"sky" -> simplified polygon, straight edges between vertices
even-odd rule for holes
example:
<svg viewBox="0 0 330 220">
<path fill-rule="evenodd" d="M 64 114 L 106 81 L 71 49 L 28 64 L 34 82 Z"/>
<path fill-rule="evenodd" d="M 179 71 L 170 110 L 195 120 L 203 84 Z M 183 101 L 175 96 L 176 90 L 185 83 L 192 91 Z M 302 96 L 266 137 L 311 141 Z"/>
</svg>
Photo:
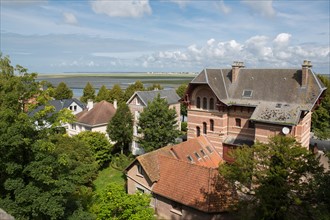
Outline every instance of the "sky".
<svg viewBox="0 0 330 220">
<path fill-rule="evenodd" d="M 329 0 L 300 1 L 296 0 L 288 1 L 281 0 L 273 1 L 260 0 L 256 1 L 220 0 L 187 0 L 183 1 L 173 0 L 20 0 L 0 0 L 1 27 L 0 38 L 0 50 L 3 56 L 9 55 L 13 65 L 20 64 L 31 72 L 44 73 L 90 72 L 199 72 L 205 68 L 230 68 L 234 61 L 243 61 L 246 68 L 300 68 L 304 60 L 310 60 L 316 73 L 330 74 L 330 23 Z"/>
</svg>

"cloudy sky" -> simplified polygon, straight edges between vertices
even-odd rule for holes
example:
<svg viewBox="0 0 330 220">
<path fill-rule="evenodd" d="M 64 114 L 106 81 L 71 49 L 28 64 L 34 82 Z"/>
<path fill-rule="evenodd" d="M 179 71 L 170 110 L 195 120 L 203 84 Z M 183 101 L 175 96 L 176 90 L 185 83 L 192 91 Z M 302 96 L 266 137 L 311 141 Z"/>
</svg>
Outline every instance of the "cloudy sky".
<svg viewBox="0 0 330 220">
<path fill-rule="evenodd" d="M 81 71 L 85 72 L 130 71 L 191 71 L 198 72 L 206 67 L 229 67 L 235 61 L 244 61 L 246 67 L 257 68 L 300 67 L 304 59 L 312 61 L 314 71 L 318 73 L 330 73 L 329 1 L 316 0 L 312 1 L 270 1 L 188 0 L 183 1 L 173 0 L 70 0 L 63 1 L 51 0 L 0 0 L 1 8 L 1 40 L 0 49 L 3 55 L 9 55 L 14 65 L 19 64 L 29 69 L 30 72 L 47 73 L 57 73 Z"/>
</svg>

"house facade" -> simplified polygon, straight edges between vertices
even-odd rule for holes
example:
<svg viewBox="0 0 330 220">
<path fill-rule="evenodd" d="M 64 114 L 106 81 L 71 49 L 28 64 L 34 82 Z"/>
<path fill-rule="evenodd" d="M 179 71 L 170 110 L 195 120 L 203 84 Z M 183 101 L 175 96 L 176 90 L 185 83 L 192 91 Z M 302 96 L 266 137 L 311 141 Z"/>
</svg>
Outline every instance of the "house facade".
<svg viewBox="0 0 330 220">
<path fill-rule="evenodd" d="M 188 140 L 203 135 L 207 136 L 218 152 L 225 160 L 230 161 L 227 152 L 236 147 L 244 144 L 252 146 L 255 141 L 268 142 L 269 137 L 279 134 L 292 136 L 305 147 L 308 148 L 309 144 L 311 123 L 311 116 L 313 108 L 319 103 L 323 93 L 326 89 L 322 83 L 312 70 L 310 61 L 304 61 L 301 69 L 251 69 L 245 68 L 243 62 L 234 62 L 231 69 L 205 69 L 194 79 L 190 83 L 184 98 L 184 102 L 188 107 Z"/>
<path fill-rule="evenodd" d="M 70 136 L 78 134 L 83 131 L 91 131 L 100 132 L 106 134 L 106 129 L 109 122 L 116 112 L 117 105 L 116 103 L 112 104 L 106 101 L 102 101 L 98 103 L 93 103 L 93 101 L 88 101 L 87 108 L 83 111 L 77 114 L 76 115 L 76 120 L 73 124 L 68 125 L 67 132 Z"/>
<path fill-rule="evenodd" d="M 167 99 L 166 100 L 169 105 L 169 108 L 175 109 L 177 117 L 177 122 L 179 130 L 181 126 L 180 121 L 180 101 L 179 103 L 180 98 L 174 89 L 170 89 L 168 90 L 164 90 L 144 91 L 139 91 L 135 92 L 132 96 L 127 102 L 127 104 L 133 116 L 134 121 L 133 128 L 133 140 L 131 145 L 131 149 L 130 149 L 133 155 L 139 155 L 144 153 L 144 150 L 138 145 L 137 140 L 137 139 L 142 135 L 138 133 L 138 125 L 139 117 L 144 108 L 148 106 L 148 103 L 153 101 L 158 95 L 159 94 L 161 98 Z"/>
<path fill-rule="evenodd" d="M 162 219 L 232 219 L 232 216 L 227 212 L 232 204 L 237 201 L 237 195 L 235 190 L 222 178 L 218 174 L 218 167 L 223 161 L 220 155 L 205 136 L 201 136 L 173 146 L 167 146 L 162 148 L 139 156 L 126 168 L 127 184 L 127 189 L 128 193 L 142 192 L 152 195 L 151 204 L 158 216 Z"/>
</svg>

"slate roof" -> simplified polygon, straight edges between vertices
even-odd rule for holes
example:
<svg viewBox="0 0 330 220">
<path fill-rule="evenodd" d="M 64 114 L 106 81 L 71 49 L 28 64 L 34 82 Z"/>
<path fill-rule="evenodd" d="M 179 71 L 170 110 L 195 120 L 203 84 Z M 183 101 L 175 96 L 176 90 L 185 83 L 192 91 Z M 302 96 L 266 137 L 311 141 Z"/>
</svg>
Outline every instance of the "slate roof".
<svg viewBox="0 0 330 220">
<path fill-rule="evenodd" d="M 167 101 L 169 105 L 179 103 L 180 97 L 179 97 L 174 89 L 165 89 L 167 90 L 162 90 L 144 91 L 139 91 L 135 92 L 132 96 L 127 102 L 127 104 L 131 102 L 132 99 L 136 96 L 140 97 L 139 98 L 146 107 L 148 104 L 148 102 L 152 102 L 157 96 L 159 93 L 161 98 L 165 98 Z"/>
<path fill-rule="evenodd" d="M 108 124 L 110 120 L 114 115 L 116 112 L 116 110 L 112 104 L 104 100 L 100 102 L 95 104 L 94 104 L 93 108 L 90 110 L 87 109 L 81 112 L 76 115 L 77 120 L 76 123 L 81 124 L 92 126 L 103 125 Z"/>
<path fill-rule="evenodd" d="M 160 195 L 180 203 L 207 213 L 228 211 L 231 205 L 233 205 L 237 200 L 237 194 L 233 187 L 230 186 L 219 174 L 217 168 L 211 168 L 197 165 L 160 155 L 159 156 L 159 162 L 160 178 L 153 188 L 153 193 Z"/>
<path fill-rule="evenodd" d="M 49 103 L 47 104 L 55 107 L 55 109 L 54 113 L 58 112 L 63 109 L 66 108 L 67 108 L 74 102 L 83 109 L 86 109 L 86 105 L 77 99 L 76 98 L 72 98 L 72 99 L 53 100 L 52 100 L 48 102 Z M 38 112 L 44 109 L 45 107 L 45 105 L 40 105 L 42 106 L 39 106 L 30 112 L 29 111 L 29 116 L 33 116 Z"/>
<path fill-rule="evenodd" d="M 151 181 L 154 182 L 159 180 L 159 165 L 158 156 L 161 155 L 174 158 L 182 161 L 189 162 L 188 155 L 193 159 L 192 163 L 202 166 L 216 168 L 218 167 L 219 163 L 222 163 L 223 161 L 221 157 L 210 143 L 206 136 L 201 136 L 172 146 L 167 146 L 151 152 L 138 156 L 136 159 L 142 166 Z M 196 158 L 195 152 L 199 154 L 200 159 Z M 211 154 L 206 147 L 212 150 Z M 201 150 L 205 153 L 205 156 L 202 155 Z"/>
<path fill-rule="evenodd" d="M 198 76 L 193 79 L 189 85 L 188 91 L 198 85 L 208 85 L 220 101 L 228 106 L 234 105 L 243 106 L 251 106 L 256 108 L 251 118 L 252 120 L 259 121 L 283 124 L 289 124 L 294 125 L 298 123 L 300 115 L 302 111 L 311 111 L 319 97 L 326 88 L 313 72 L 310 68 L 308 71 L 308 77 L 307 86 L 301 87 L 301 81 L 302 69 L 255 69 L 241 68 L 238 74 L 237 81 L 231 82 L 232 73 L 232 69 L 204 69 Z M 244 97 L 243 93 L 248 90 L 252 92 L 250 97 Z M 276 109 L 275 106 L 282 106 Z"/>
</svg>

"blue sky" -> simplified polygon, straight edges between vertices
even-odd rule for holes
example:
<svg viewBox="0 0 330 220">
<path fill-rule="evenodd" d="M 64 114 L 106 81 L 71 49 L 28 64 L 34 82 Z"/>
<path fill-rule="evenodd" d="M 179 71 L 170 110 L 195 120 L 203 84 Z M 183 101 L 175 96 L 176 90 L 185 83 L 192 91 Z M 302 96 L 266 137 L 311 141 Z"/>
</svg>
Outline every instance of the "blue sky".
<svg viewBox="0 0 330 220">
<path fill-rule="evenodd" d="M 19 64 L 29 69 L 30 72 L 47 73 L 56 73 L 81 71 L 85 72 L 130 71 L 138 72 L 151 71 L 192 71 L 197 72 L 207 67 L 230 67 L 233 61 L 243 61 L 248 68 L 300 68 L 304 59 L 312 61 L 314 71 L 318 73 L 329 73 L 330 59 L 330 23 L 329 1 L 316 0 L 312 1 L 227 1 L 187 0 L 183 1 L 173 0 L 65 0 L 38 0 L 34 1 L 24 0 L 0 0 L 1 8 L 1 36 L 0 49 L 3 55 L 9 55 L 14 65 Z"/>
</svg>

